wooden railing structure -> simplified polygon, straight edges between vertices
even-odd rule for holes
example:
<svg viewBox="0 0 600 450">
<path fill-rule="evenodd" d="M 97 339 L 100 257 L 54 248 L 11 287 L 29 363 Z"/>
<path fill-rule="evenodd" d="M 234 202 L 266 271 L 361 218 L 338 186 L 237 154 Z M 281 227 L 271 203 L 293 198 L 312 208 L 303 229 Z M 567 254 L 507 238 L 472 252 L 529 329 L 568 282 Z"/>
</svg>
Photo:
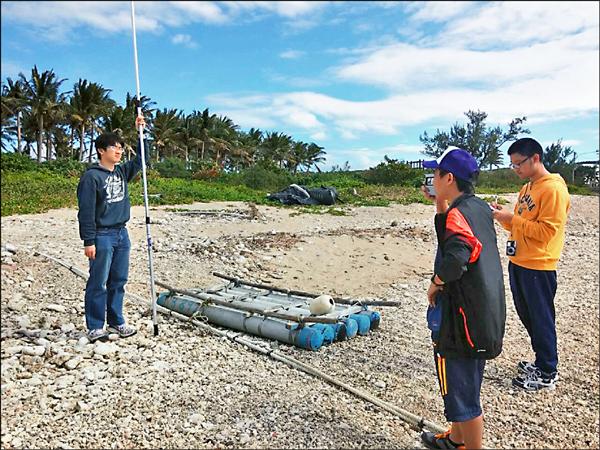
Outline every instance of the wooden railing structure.
<svg viewBox="0 0 600 450">
<path fill-rule="evenodd" d="M 411 161 L 406 161 L 405 164 L 410 165 L 408 166 L 412 169 L 423 169 L 423 164 L 424 160 L 420 159 L 421 160 Z"/>
</svg>

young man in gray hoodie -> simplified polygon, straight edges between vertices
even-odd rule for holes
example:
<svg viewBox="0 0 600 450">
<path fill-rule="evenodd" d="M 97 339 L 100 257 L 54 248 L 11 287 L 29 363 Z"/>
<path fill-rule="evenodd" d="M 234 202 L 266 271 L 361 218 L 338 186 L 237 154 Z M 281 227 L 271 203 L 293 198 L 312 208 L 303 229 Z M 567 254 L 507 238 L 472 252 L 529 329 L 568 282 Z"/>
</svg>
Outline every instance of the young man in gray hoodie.
<svg viewBox="0 0 600 450">
<path fill-rule="evenodd" d="M 79 181 L 77 195 L 79 208 L 78 217 L 80 237 L 83 241 L 85 255 L 89 260 L 89 276 L 85 292 L 85 313 L 88 339 L 92 342 L 99 340 L 107 341 L 109 333 L 115 333 L 124 338 L 134 335 L 137 331 L 126 324 L 123 314 L 124 287 L 128 279 L 130 244 L 126 224 L 130 218 L 130 203 L 128 191 L 128 184 L 142 168 L 141 152 L 138 144 L 137 156 L 132 160 L 119 165 L 123 152 L 123 140 L 116 133 L 103 133 L 95 141 L 98 163 L 88 168 Z M 146 126 L 142 116 L 136 118 L 136 126 Z M 148 162 L 148 146 L 144 145 L 146 150 L 145 161 Z M 105 330 L 105 322 L 109 326 Z"/>
</svg>

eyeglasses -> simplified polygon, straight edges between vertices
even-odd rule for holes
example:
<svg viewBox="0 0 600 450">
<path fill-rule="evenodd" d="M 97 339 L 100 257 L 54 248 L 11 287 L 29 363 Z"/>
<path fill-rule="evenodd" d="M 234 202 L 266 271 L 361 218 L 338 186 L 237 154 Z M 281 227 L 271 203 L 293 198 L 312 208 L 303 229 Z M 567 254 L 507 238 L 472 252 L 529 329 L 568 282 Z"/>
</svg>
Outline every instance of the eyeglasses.
<svg viewBox="0 0 600 450">
<path fill-rule="evenodd" d="M 518 163 L 513 163 L 509 164 L 509 167 L 512 169 L 519 169 L 526 161 L 530 159 L 533 155 L 527 157 Z"/>
<path fill-rule="evenodd" d="M 123 151 L 123 147 L 122 146 L 112 145 L 113 146 L 109 146 L 108 145 L 107 150 L 110 149 L 114 149 L 116 151 Z"/>
</svg>

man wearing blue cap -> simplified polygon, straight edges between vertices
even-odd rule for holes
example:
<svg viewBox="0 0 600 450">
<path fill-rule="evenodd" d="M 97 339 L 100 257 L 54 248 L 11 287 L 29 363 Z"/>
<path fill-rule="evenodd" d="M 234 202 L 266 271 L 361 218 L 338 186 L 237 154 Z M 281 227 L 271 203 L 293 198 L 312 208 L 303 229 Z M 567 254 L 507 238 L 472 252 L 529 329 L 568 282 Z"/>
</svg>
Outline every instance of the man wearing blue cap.
<svg viewBox="0 0 600 450">
<path fill-rule="evenodd" d="M 426 446 L 433 449 L 466 448 L 482 448 L 483 418 L 480 402 L 480 392 L 486 360 L 495 358 L 501 353 L 505 326 L 505 306 L 503 272 L 501 266 L 491 208 L 487 203 L 475 196 L 473 184 L 479 172 L 477 161 L 465 150 L 451 146 L 436 160 L 423 162 L 425 168 L 434 169 L 433 185 L 436 196 L 431 196 L 424 190 L 426 196 L 436 202 L 435 226 L 438 242 L 438 252 L 428 294 L 429 303 L 428 324 L 432 332 L 435 363 L 446 418 L 452 425 L 447 432 L 438 434 L 423 432 L 421 437 Z M 431 319 L 433 310 L 440 311 L 439 326 L 433 326 Z"/>
</svg>

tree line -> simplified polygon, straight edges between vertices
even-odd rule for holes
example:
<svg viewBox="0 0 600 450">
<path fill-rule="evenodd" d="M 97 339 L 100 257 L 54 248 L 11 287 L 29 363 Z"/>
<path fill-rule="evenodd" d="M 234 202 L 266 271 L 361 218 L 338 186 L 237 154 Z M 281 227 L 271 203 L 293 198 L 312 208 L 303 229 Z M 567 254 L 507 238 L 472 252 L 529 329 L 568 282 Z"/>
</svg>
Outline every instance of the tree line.
<svg viewBox="0 0 600 450">
<path fill-rule="evenodd" d="M 132 125 L 136 114 L 136 98 L 127 92 L 123 107 L 110 97 L 110 90 L 97 83 L 79 78 L 70 91 L 60 92 L 67 79 L 59 79 L 52 69 L 40 72 L 35 65 L 28 79 L 22 72 L 15 81 L 9 78 L 2 82 L 1 97 L 1 150 L 34 155 L 38 162 L 59 158 L 67 158 L 83 162 L 95 161 L 94 140 L 102 131 L 115 132 L 123 137 L 128 158 L 137 144 L 137 132 Z M 268 167 L 276 167 L 295 173 L 300 169 L 321 171 L 317 165 L 325 160 L 325 149 L 317 144 L 298 141 L 281 132 L 266 132 L 253 128 L 244 132 L 227 116 L 211 114 L 208 108 L 187 114 L 176 108 L 155 109 L 156 103 L 142 95 L 140 104 L 147 123 L 148 136 L 152 142 L 152 161 L 175 158 L 185 161 L 188 167 L 237 171 L 259 164 Z M 448 132 L 438 130 L 431 136 L 425 131 L 420 137 L 424 155 L 437 157 L 450 145 L 466 149 L 476 158 L 481 168 L 497 168 L 504 163 L 500 146 L 530 132 L 525 126 L 526 117 L 518 117 L 512 120 L 505 129 L 499 126 L 490 127 L 486 124 L 487 112 L 469 110 L 465 115 L 469 121 L 465 124 L 455 123 Z M 549 170 L 571 170 L 577 156 L 570 146 L 563 146 L 560 139 L 544 149 L 544 162 Z M 346 161 L 344 171 L 351 169 Z"/>
<path fill-rule="evenodd" d="M 83 162 L 95 161 L 94 140 L 101 132 L 115 132 L 123 138 L 128 157 L 136 146 L 137 132 L 133 126 L 137 105 L 136 97 L 127 93 L 123 107 L 110 97 L 110 90 L 97 83 L 79 78 L 70 91 L 60 92 L 67 79 L 61 79 L 51 70 L 40 72 L 35 65 L 29 78 L 21 72 L 16 80 L 9 78 L 1 84 L 1 150 L 34 155 L 38 162 L 59 158 L 68 158 Z M 266 132 L 253 128 L 244 132 L 227 116 L 211 114 L 208 108 L 187 114 L 176 108 L 155 109 L 156 103 L 146 96 L 141 96 L 140 104 L 147 123 L 147 131 L 152 144 L 152 160 L 159 161 L 165 158 L 179 158 L 201 167 L 214 167 L 236 171 L 257 164 L 272 165 L 295 173 L 300 169 L 319 168 L 318 164 L 325 160 L 325 149 L 313 142 L 298 141 L 283 132 Z"/>
</svg>

